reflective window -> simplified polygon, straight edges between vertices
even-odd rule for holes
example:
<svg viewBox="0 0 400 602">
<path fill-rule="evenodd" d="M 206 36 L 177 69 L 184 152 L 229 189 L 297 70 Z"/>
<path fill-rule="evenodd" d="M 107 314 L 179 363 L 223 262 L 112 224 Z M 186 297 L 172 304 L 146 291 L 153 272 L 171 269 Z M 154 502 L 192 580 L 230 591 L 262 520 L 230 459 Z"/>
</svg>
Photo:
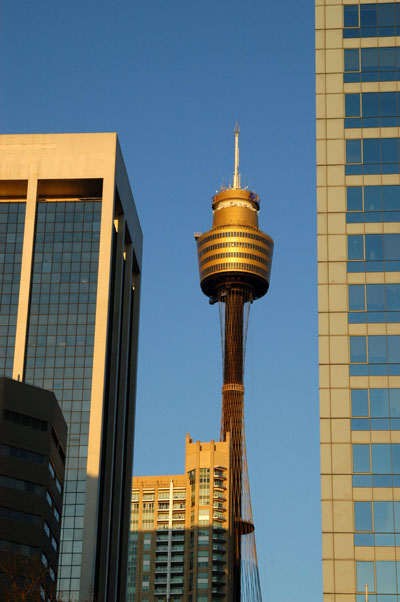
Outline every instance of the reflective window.
<svg viewBox="0 0 400 602">
<path fill-rule="evenodd" d="M 368 389 L 352 389 L 351 392 L 352 416 L 369 416 L 368 405 Z"/>
<path fill-rule="evenodd" d="M 347 267 L 347 272 L 367 272 L 400 271 L 400 234 L 368 234 L 364 235 L 348 235 L 348 256 L 349 260 Z"/>
<path fill-rule="evenodd" d="M 393 222 L 400 222 L 400 186 L 396 185 L 376 185 L 374 186 L 356 186 L 347 188 L 347 210 L 346 219 L 347 223 L 352 223 Z"/>
<path fill-rule="evenodd" d="M 372 531 L 372 506 L 371 502 L 354 502 L 355 524 L 355 531 Z"/>
<path fill-rule="evenodd" d="M 399 138 L 369 138 L 361 140 L 346 140 L 346 167 L 345 171 L 346 175 L 378 174 L 391 173 L 399 173 L 400 170 L 399 165 L 400 158 L 399 153 Z"/>
<path fill-rule="evenodd" d="M 360 260 L 364 259 L 364 239 L 363 235 L 348 235 L 348 260 Z"/>
<path fill-rule="evenodd" d="M 356 473 L 370 473 L 370 446 L 363 444 L 353 444 L 353 471 Z"/>
<path fill-rule="evenodd" d="M 0 201 L 0 296 L 1 300 L 0 309 L 0 375 L 12 377 L 17 315 L 18 306 L 22 251 L 25 216 L 25 202 L 19 202 L 9 203 Z"/>
<path fill-rule="evenodd" d="M 382 47 L 378 48 L 344 49 L 344 62 L 345 72 L 343 77 L 345 83 L 360 82 L 395 81 L 399 78 L 400 61 L 399 60 L 399 48 L 393 47 Z"/>
<path fill-rule="evenodd" d="M 369 592 L 374 592 L 375 590 L 374 566 L 374 562 L 356 562 L 357 584 L 357 591 L 365 591 L 365 587 L 367 584 Z"/>
<path fill-rule="evenodd" d="M 350 358 L 352 363 L 361 363 L 367 361 L 366 342 L 366 336 L 351 336 L 350 339 Z"/>
</svg>

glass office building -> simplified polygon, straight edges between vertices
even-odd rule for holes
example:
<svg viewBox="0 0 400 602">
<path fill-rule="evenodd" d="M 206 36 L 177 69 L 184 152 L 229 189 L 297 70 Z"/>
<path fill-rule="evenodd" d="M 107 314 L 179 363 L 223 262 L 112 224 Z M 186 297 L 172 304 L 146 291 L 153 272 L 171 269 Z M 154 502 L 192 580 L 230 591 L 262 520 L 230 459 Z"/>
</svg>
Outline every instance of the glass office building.
<svg viewBox="0 0 400 602">
<path fill-rule="evenodd" d="M 68 423 L 68 439 L 58 581 L 58 592 L 67 600 L 84 600 L 92 591 L 97 599 L 118 600 L 125 598 L 126 564 L 131 487 L 142 234 L 116 134 L 0 135 L 0 374 L 54 391 Z"/>
</svg>

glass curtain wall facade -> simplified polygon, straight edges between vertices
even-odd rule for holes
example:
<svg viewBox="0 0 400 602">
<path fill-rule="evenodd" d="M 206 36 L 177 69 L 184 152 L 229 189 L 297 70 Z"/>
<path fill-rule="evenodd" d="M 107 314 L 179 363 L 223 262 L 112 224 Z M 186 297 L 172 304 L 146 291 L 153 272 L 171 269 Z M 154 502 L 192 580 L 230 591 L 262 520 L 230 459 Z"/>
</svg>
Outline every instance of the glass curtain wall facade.
<svg viewBox="0 0 400 602">
<path fill-rule="evenodd" d="M 68 425 L 68 437 L 57 592 L 67 600 L 84 600 L 93 592 L 97 600 L 119 600 L 125 597 L 133 440 L 142 235 L 116 134 L 0 136 L 0 326 L 1 330 L 0 369 L 2 374 L 54 391 Z"/>
<path fill-rule="evenodd" d="M 329 601 L 365 602 L 367 588 L 369 602 L 394 602 L 400 600 L 400 268 L 400 43 L 400 3 L 316 0 L 316 74 L 319 327 L 323 573 L 324 600 Z"/>
</svg>

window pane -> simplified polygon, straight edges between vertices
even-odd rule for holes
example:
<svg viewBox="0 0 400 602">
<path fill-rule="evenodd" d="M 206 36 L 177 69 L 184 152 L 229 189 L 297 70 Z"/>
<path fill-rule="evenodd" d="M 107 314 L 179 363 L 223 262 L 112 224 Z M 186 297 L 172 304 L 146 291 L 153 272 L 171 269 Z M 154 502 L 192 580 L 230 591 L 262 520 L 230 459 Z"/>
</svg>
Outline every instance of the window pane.
<svg viewBox="0 0 400 602">
<path fill-rule="evenodd" d="M 345 94 L 345 113 L 346 117 L 351 117 L 360 116 L 360 94 Z"/>
<path fill-rule="evenodd" d="M 366 48 L 362 49 L 361 56 L 361 66 L 363 71 L 378 71 L 378 54 L 376 48 Z M 359 69 L 352 69 L 353 71 L 357 71 Z M 354 57 L 351 57 L 351 60 L 354 61 Z"/>
<path fill-rule="evenodd" d="M 391 260 L 392 259 L 400 259 L 400 234 L 389 234 L 384 236 L 384 249 L 385 259 Z"/>
<path fill-rule="evenodd" d="M 344 54 L 345 71 L 359 71 L 359 50 L 357 49 L 345 49 Z"/>
<path fill-rule="evenodd" d="M 400 309 L 400 284 L 387 284 L 385 289 L 386 295 L 386 306 L 388 310 L 396 311 Z"/>
<path fill-rule="evenodd" d="M 400 417 L 400 390 L 399 388 L 389 389 L 390 409 L 390 415 L 393 417 Z"/>
<path fill-rule="evenodd" d="M 370 261 L 379 261 L 383 259 L 383 235 L 365 235 L 365 241 L 366 259 Z"/>
<path fill-rule="evenodd" d="M 349 285 L 349 308 L 351 311 L 358 310 L 365 310 L 365 301 L 364 294 L 365 290 L 364 285 Z"/>
<path fill-rule="evenodd" d="M 350 164 L 353 163 L 361 163 L 361 140 L 346 140 L 346 163 Z"/>
<path fill-rule="evenodd" d="M 396 185 L 390 186 L 382 186 L 382 190 L 383 208 L 385 211 L 398 210 L 400 207 L 400 186 Z"/>
<path fill-rule="evenodd" d="M 395 48 L 391 47 L 385 48 L 379 48 L 379 64 L 380 70 L 394 70 L 396 66 L 396 55 Z"/>
<path fill-rule="evenodd" d="M 400 503 L 399 501 L 395 501 L 394 503 L 393 501 L 394 507 L 394 520 L 395 532 L 400 533 Z"/>
<path fill-rule="evenodd" d="M 372 513 L 371 502 L 354 502 L 355 524 L 355 531 L 372 531 Z"/>
<path fill-rule="evenodd" d="M 385 311 L 385 286 L 382 284 L 377 284 L 375 285 L 367 285 L 367 307 L 368 311 Z"/>
<path fill-rule="evenodd" d="M 392 335 L 387 337 L 388 349 L 388 359 L 389 363 L 400 363 L 400 335 Z"/>
<path fill-rule="evenodd" d="M 362 211 L 362 189 L 360 185 L 356 187 L 347 187 L 347 211 Z"/>
<path fill-rule="evenodd" d="M 366 336 L 350 336 L 350 357 L 352 363 L 366 363 Z"/>
<path fill-rule="evenodd" d="M 391 474 L 391 455 L 390 444 L 372 444 L 372 472 L 376 474 Z"/>
<path fill-rule="evenodd" d="M 386 4 L 377 5 L 377 18 L 379 26 L 393 26 L 395 21 L 394 8 L 394 3 L 384 3 Z"/>
<path fill-rule="evenodd" d="M 383 501 L 381 502 L 374 502 L 374 528 L 375 532 L 394 532 L 393 502 L 389 501 Z"/>
<path fill-rule="evenodd" d="M 398 114 L 397 109 L 397 96 L 398 96 L 397 92 L 389 92 L 385 93 L 380 93 L 380 116 L 394 116 Z"/>
<path fill-rule="evenodd" d="M 382 163 L 399 163 L 399 153 L 398 140 L 391 138 L 381 139 L 382 151 Z"/>
<path fill-rule="evenodd" d="M 393 594 L 397 593 L 396 576 L 396 567 L 394 561 L 376 561 L 376 584 L 378 592 L 384 594 Z"/>
<path fill-rule="evenodd" d="M 387 337 L 384 335 L 378 335 L 376 336 L 368 336 L 368 363 L 387 363 Z"/>
<path fill-rule="evenodd" d="M 367 139 L 363 141 L 363 163 L 373 164 L 380 163 L 381 159 L 380 148 L 380 139 Z"/>
<path fill-rule="evenodd" d="M 356 5 L 351 5 L 347 6 L 344 6 L 344 27 L 358 27 L 359 25 L 358 12 L 358 6 Z"/>
<path fill-rule="evenodd" d="M 392 468 L 393 474 L 400 474 L 400 444 L 392 444 Z"/>
<path fill-rule="evenodd" d="M 363 93 L 362 96 L 362 117 L 374 117 L 379 115 L 379 93 Z"/>
<path fill-rule="evenodd" d="M 348 235 L 348 259 L 353 260 L 364 259 L 363 240 L 363 235 Z"/>
<path fill-rule="evenodd" d="M 353 472 L 358 473 L 370 473 L 370 446 L 366 444 L 353 444 Z"/>
<path fill-rule="evenodd" d="M 364 189 L 364 206 L 366 211 L 378 211 L 382 209 L 381 194 L 381 186 L 366 186 Z"/>
<path fill-rule="evenodd" d="M 360 6 L 360 23 L 361 27 L 372 27 L 377 26 L 377 16 L 376 5 L 374 4 L 372 5 L 364 4 Z"/>
<path fill-rule="evenodd" d="M 389 397 L 387 389 L 370 389 L 370 405 L 371 417 L 377 418 L 381 417 L 385 417 L 389 416 Z"/>
<path fill-rule="evenodd" d="M 352 416 L 363 416 L 368 417 L 368 393 L 367 389 L 352 389 L 351 392 Z"/>
<path fill-rule="evenodd" d="M 361 592 L 365 592 L 365 586 L 368 585 L 368 592 L 375 592 L 374 567 L 374 562 L 357 562 L 356 573 L 357 571 L 357 591 Z"/>
</svg>

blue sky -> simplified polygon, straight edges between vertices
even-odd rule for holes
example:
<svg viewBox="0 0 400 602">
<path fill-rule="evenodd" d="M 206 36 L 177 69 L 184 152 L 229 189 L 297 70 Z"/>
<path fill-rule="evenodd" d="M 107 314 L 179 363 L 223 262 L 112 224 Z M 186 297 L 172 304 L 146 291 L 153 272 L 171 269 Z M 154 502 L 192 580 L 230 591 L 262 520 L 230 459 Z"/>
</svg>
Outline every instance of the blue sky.
<svg viewBox="0 0 400 602">
<path fill-rule="evenodd" d="M 217 306 L 210 307 L 199 286 L 194 233 L 211 227 L 211 197 L 233 170 L 233 131 L 236 120 L 240 122 L 240 166 L 243 178 L 261 197 L 260 227 L 276 240 L 270 292 L 252 306 L 247 347 L 245 413 L 250 480 L 264 602 L 304 602 L 321 599 L 319 445 L 318 420 L 316 246 L 314 111 L 313 4 L 289 0 L 285 3 L 262 0 L 116 0 L 72 0 L 68 3 L 18 0 L 0 6 L 0 128 L 2 133 L 118 131 L 144 234 L 144 253 L 134 474 L 183 473 L 185 432 L 200 440 L 218 439 L 221 407 L 221 356 Z"/>
</svg>

